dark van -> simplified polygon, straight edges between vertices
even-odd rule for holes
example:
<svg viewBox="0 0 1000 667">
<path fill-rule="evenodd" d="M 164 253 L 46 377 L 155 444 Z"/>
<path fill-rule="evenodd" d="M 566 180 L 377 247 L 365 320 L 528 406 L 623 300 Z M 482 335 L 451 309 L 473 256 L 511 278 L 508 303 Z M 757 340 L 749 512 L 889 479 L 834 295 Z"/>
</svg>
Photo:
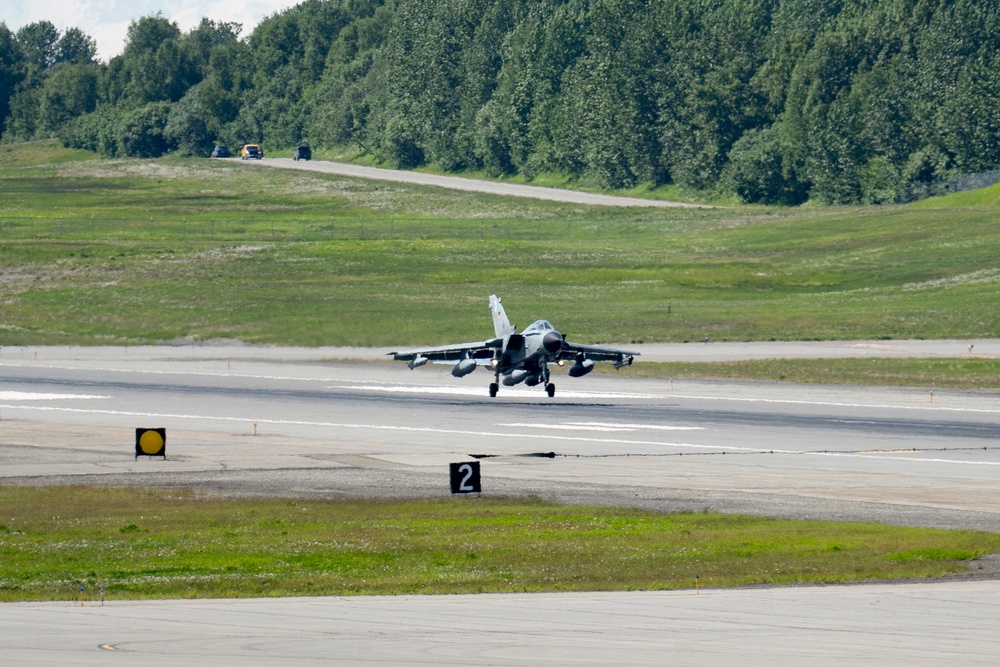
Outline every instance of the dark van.
<svg viewBox="0 0 1000 667">
<path fill-rule="evenodd" d="M 305 145 L 300 145 L 294 149 L 293 154 L 293 160 L 297 161 L 301 159 L 302 160 L 311 160 L 311 150 L 309 146 Z"/>
</svg>

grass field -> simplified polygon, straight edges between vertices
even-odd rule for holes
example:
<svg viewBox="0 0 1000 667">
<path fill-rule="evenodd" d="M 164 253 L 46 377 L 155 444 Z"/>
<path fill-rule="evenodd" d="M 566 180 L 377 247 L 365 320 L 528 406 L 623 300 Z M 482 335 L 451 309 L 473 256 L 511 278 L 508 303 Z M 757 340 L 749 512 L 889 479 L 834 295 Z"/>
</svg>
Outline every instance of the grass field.
<svg viewBox="0 0 1000 667">
<path fill-rule="evenodd" d="M 932 390 L 938 388 L 973 389 L 994 389 L 1000 386 L 1000 359 L 986 358 L 864 358 L 860 359 L 779 359 L 697 363 L 675 362 L 642 362 L 618 371 L 603 365 L 595 368 L 600 373 L 617 373 L 633 377 L 672 379 L 686 378 L 783 382 L 850 385 L 923 387 Z"/>
<path fill-rule="evenodd" d="M 4 287 L 0 344 L 138 344 L 220 338 L 275 345 L 410 345 L 480 339 L 489 334 L 485 297 L 500 293 L 516 325 L 544 316 L 579 342 L 867 339 L 994 337 L 1000 332 L 1000 273 L 995 250 L 1000 242 L 996 194 L 962 194 L 907 207 L 839 209 L 734 207 L 705 210 L 613 210 L 358 180 L 204 160 L 105 161 L 49 143 L 0 147 L 0 278 Z"/>
<path fill-rule="evenodd" d="M 0 600 L 76 600 L 82 585 L 92 600 L 102 587 L 109 598 L 210 597 L 667 589 L 694 587 L 696 574 L 702 586 L 836 582 L 938 577 L 967 570 L 969 560 L 1000 550 L 1000 535 L 862 524 L 791 521 L 708 513 L 671 515 L 604 507 L 569 507 L 540 502 L 496 500 L 361 501 L 197 500 L 192 493 L 73 487 L 0 487 Z"/>
</svg>

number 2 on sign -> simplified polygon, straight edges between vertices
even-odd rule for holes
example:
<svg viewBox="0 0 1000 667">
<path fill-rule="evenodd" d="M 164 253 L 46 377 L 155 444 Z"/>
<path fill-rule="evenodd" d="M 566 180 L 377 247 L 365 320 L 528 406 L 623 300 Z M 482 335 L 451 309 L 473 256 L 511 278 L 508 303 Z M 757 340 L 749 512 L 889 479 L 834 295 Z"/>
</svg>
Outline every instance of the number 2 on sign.
<svg viewBox="0 0 1000 667">
<path fill-rule="evenodd" d="M 462 492 L 472 492 L 476 491 L 474 486 L 468 483 L 474 474 L 473 467 L 467 463 L 461 465 L 458 469 L 460 473 L 464 473 L 465 475 L 460 482 L 459 489 Z"/>
</svg>

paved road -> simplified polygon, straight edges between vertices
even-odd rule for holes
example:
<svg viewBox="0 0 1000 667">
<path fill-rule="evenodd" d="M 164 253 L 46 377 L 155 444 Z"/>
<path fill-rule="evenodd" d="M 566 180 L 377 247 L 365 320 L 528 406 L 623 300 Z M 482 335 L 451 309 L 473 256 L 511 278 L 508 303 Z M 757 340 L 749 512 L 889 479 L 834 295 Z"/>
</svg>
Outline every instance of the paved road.
<svg viewBox="0 0 1000 667">
<path fill-rule="evenodd" d="M 692 208 L 712 208 L 702 205 L 627 197 L 623 197 L 508 183 L 502 183 L 409 171 L 401 171 L 342 163 L 322 161 L 295 161 L 289 158 L 267 158 L 263 160 L 249 160 L 242 163 L 252 165 L 319 172 L 359 178 L 432 186 L 456 190 L 480 192 L 491 194 L 599 206 L 627 207 Z"/>
<path fill-rule="evenodd" d="M 1000 661 L 1000 585 L 996 582 L 736 590 L 714 590 L 670 592 L 344 598 L 133 602 L 110 602 L 107 606 L 42 603 L 0 605 L 0 654 L 9 665 L 94 665 L 125 664 L 146 667 L 211 664 L 217 666 L 354 664 L 361 665 L 565 665 L 790 666 L 842 666 L 920 667 L 995 665 Z"/>
<path fill-rule="evenodd" d="M 713 510 L 777 516 L 846 519 L 1000 531 L 1000 393 L 925 390 L 637 380 L 612 377 L 560 378 L 556 399 L 532 389 L 504 389 L 496 400 L 486 397 L 487 375 L 475 373 L 458 381 L 437 367 L 408 371 L 404 364 L 326 361 L 339 351 L 243 347 L 3 348 L 0 352 L 0 484 L 79 483 L 196 487 L 208 494 L 326 497 L 447 496 L 447 464 L 481 454 L 486 495 L 540 496 L 578 503 L 608 503 L 666 510 Z M 875 665 L 1000 664 L 1000 582 L 987 580 L 933 584 L 680 592 L 121 603 L 0 605 L 0 655 L 11 664 L 104 664 L 120 656 L 131 664 L 321 664 L 337 659 L 356 664 L 660 664 L 697 665 L 868 664 Z M 133 459 L 136 426 L 167 427 L 168 459 Z"/>
</svg>

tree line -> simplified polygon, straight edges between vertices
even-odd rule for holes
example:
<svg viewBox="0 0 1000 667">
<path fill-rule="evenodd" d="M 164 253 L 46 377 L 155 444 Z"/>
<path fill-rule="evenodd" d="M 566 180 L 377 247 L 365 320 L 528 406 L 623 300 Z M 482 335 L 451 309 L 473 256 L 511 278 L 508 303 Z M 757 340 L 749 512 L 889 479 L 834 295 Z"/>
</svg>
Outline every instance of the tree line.
<svg viewBox="0 0 1000 667">
<path fill-rule="evenodd" d="M 448 171 L 481 170 L 493 175 L 565 173 L 614 188 L 675 183 L 694 190 L 734 194 L 746 202 L 797 204 L 812 199 L 829 203 L 890 203 L 915 186 L 1000 167 L 1000 4 L 975 0 L 310 0 L 265 19 L 245 38 L 240 25 L 206 20 L 186 33 L 160 14 L 133 20 L 123 52 L 106 63 L 96 62 L 94 41 L 75 28 L 61 34 L 47 21 L 28 25 L 13 33 L 0 23 L 0 113 L 4 142 L 59 136 L 69 146 L 92 149 L 110 156 L 207 155 L 215 141 L 235 145 L 253 141 L 280 148 L 306 141 L 316 147 L 353 145 L 398 168 L 435 164 Z"/>
</svg>

